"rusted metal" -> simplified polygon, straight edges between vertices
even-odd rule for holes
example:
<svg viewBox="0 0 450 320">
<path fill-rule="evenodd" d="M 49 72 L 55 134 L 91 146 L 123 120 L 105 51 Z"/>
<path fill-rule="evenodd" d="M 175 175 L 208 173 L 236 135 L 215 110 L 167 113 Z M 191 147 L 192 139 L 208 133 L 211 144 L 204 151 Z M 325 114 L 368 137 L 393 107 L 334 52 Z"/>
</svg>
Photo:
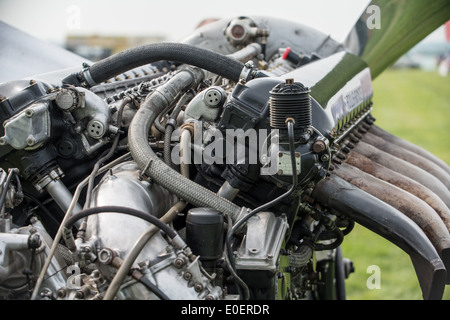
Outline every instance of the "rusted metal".
<svg viewBox="0 0 450 320">
<path fill-rule="evenodd" d="M 341 164 L 333 173 L 362 190 L 384 201 L 404 214 L 416 223 L 424 232 L 436 249 L 444 264 L 446 269 L 450 270 L 450 235 L 447 228 L 436 212 L 430 206 L 420 199 L 410 193 L 387 182 L 379 179 L 348 164 Z"/>
<path fill-rule="evenodd" d="M 341 212 L 359 224 L 380 235 L 406 252 L 410 257 L 417 275 L 424 299 L 441 299 L 445 288 L 446 270 L 436 250 L 422 230 L 409 218 L 396 209 L 377 198 L 347 182 L 333 174 L 316 185 L 311 193 L 311 197 L 320 203 Z"/>
<path fill-rule="evenodd" d="M 422 169 L 404 160 L 400 159 L 373 146 L 367 143 L 361 141 L 355 145 L 354 150 L 358 153 L 363 155 L 372 160 L 390 169 L 406 176 L 416 181 L 431 190 L 441 198 L 444 203 L 450 208 L 450 192 L 444 184 L 439 179 Z"/>
<path fill-rule="evenodd" d="M 380 137 L 375 135 L 369 131 L 363 136 L 363 140 L 381 150 L 393 155 L 410 163 L 425 170 L 436 177 L 441 180 L 444 185 L 450 190 L 450 175 L 444 170 L 433 162 L 411 151 L 397 145 L 391 143 L 385 140 Z"/>
<path fill-rule="evenodd" d="M 450 175 L 450 168 L 447 163 L 446 163 L 441 159 L 436 156 L 427 150 L 421 147 L 394 135 L 383 129 L 374 124 L 370 125 L 370 132 L 382 138 L 387 141 L 411 151 L 433 162 L 444 170 Z"/>
<path fill-rule="evenodd" d="M 349 151 L 347 156 L 346 163 L 378 178 L 396 186 L 416 196 L 424 201 L 437 212 L 449 231 L 450 231 L 450 210 L 442 200 L 434 193 L 429 189 L 414 180 L 399 173 L 383 166 L 375 162 L 364 156 L 353 151 Z"/>
</svg>

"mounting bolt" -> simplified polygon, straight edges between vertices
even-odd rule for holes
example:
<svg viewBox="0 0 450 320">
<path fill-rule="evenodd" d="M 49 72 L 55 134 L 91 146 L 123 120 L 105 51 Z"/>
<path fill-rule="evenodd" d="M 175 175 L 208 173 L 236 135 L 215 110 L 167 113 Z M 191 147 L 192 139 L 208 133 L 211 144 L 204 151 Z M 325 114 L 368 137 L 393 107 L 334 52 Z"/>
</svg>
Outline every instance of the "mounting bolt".
<svg viewBox="0 0 450 320">
<path fill-rule="evenodd" d="M 184 279 L 188 281 L 192 278 L 192 274 L 189 272 L 185 272 L 183 276 Z"/>
<path fill-rule="evenodd" d="M 201 292 L 203 289 L 203 285 L 199 283 L 195 284 L 194 288 L 196 292 Z"/>
<path fill-rule="evenodd" d="M 35 137 L 31 135 L 26 139 L 26 142 L 28 146 L 33 146 L 36 142 Z"/>
<path fill-rule="evenodd" d="M 34 112 L 34 110 L 32 109 L 28 109 L 25 111 L 25 115 L 30 118 L 33 116 Z"/>
<path fill-rule="evenodd" d="M 325 142 L 321 140 L 316 140 L 318 141 L 315 141 L 312 147 L 314 153 L 320 153 L 326 150 L 326 146 Z"/>
<path fill-rule="evenodd" d="M 115 254 L 111 249 L 107 248 L 104 248 L 99 252 L 98 257 L 98 261 L 103 264 L 107 265 L 111 263 L 115 256 Z"/>
<path fill-rule="evenodd" d="M 63 288 L 58 289 L 57 293 L 57 297 L 63 299 L 61 298 L 65 298 L 67 294 L 67 288 L 65 287 Z"/>
<path fill-rule="evenodd" d="M 180 268 L 184 265 L 184 260 L 182 258 L 179 258 L 175 259 L 174 263 L 175 267 Z"/>
</svg>

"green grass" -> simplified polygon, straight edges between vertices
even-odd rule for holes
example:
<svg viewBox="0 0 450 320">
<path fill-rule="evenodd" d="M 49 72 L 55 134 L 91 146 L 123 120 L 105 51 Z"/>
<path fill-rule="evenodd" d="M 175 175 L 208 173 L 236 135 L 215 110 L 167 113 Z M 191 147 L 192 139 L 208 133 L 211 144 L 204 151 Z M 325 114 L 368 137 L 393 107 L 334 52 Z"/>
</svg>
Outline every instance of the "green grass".
<svg viewBox="0 0 450 320">
<path fill-rule="evenodd" d="M 377 124 L 387 130 L 428 150 L 450 164 L 450 77 L 441 77 L 435 72 L 428 72 L 417 70 L 389 70 L 374 81 L 374 109 L 373 114 L 377 119 Z"/>
<path fill-rule="evenodd" d="M 445 78 L 441 77 L 435 72 L 428 72 L 417 70 L 387 70 L 374 81 L 374 110 L 372 114 L 377 118 L 376 124 L 394 134 L 429 150 L 450 165 L 450 76 Z M 355 268 L 355 273 L 351 274 L 346 283 L 347 287 L 347 300 L 413 300 L 422 299 L 422 295 L 414 269 L 408 255 L 400 249 L 384 239 L 361 226 L 357 225 L 350 235 L 346 236 L 343 245 L 344 257 L 350 258 L 354 262 Z M 372 265 L 377 265 L 380 269 L 381 289 L 368 289 L 366 283 L 371 274 L 367 272 L 367 268 Z M 450 300 L 450 290 L 448 285 L 443 299 Z"/>
</svg>

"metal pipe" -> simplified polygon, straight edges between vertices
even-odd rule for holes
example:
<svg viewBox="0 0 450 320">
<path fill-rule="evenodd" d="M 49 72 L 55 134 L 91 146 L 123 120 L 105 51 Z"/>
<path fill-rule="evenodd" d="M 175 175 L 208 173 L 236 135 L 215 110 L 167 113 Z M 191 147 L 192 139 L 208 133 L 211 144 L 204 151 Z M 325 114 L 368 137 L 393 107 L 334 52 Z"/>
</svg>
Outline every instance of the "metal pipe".
<svg viewBox="0 0 450 320">
<path fill-rule="evenodd" d="M 78 202 L 78 200 L 83 189 L 89 182 L 89 177 L 87 177 L 78 185 L 76 189 L 73 197 L 69 207 L 66 212 L 64 217 L 53 240 L 53 242 L 44 264 L 41 270 L 32 293 L 31 300 L 36 300 L 38 296 L 39 291 L 44 280 L 45 275 L 49 267 L 55 253 L 58 247 L 59 242 L 63 234 L 65 224 L 72 214 Z M 97 175 L 102 173 L 128 158 L 131 155 L 128 153 L 103 166 L 97 173 Z"/>
<path fill-rule="evenodd" d="M 380 137 L 387 141 L 413 152 L 433 162 L 439 166 L 449 174 L 450 174 L 450 169 L 449 165 L 439 158 L 427 150 L 421 147 L 394 135 L 383 129 L 374 124 L 372 124 L 369 129 L 371 133 Z"/>
<path fill-rule="evenodd" d="M 351 219 L 388 240 L 406 252 L 410 257 L 415 269 L 424 299 L 442 299 L 443 292 L 445 287 L 446 270 L 436 250 L 424 233 L 414 222 L 396 209 L 375 197 L 347 182 L 335 174 L 319 182 L 314 188 L 311 194 L 312 198 L 321 203 L 337 210 Z"/>
<path fill-rule="evenodd" d="M 189 178 L 189 171 L 191 160 L 191 132 L 190 130 L 186 128 L 182 128 L 181 130 L 180 139 L 180 173 L 187 178 Z"/>
<path fill-rule="evenodd" d="M 45 189 L 61 209 L 65 212 L 67 211 L 71 203 L 73 198 L 72 194 L 62 182 L 59 178 L 55 180 L 51 180 L 46 186 Z M 82 207 L 77 203 L 74 208 L 72 212 L 76 213 L 82 210 Z"/>
<path fill-rule="evenodd" d="M 334 170 L 333 173 L 362 190 L 378 198 L 387 203 L 407 216 L 417 224 L 424 232 L 436 249 L 447 269 L 450 269 L 450 235 L 445 225 L 436 212 L 422 200 L 411 194 L 389 183 L 379 179 L 348 164 L 344 163 Z"/>
<path fill-rule="evenodd" d="M 228 181 L 225 181 L 220 188 L 217 193 L 218 195 L 231 201 L 233 201 L 235 197 L 236 197 L 240 190 L 231 186 Z"/>
<path fill-rule="evenodd" d="M 446 226 L 449 231 L 450 229 L 450 210 L 438 196 L 429 189 L 412 179 L 377 163 L 364 156 L 353 151 L 350 151 L 345 162 L 369 174 L 394 185 L 420 198 L 433 208 L 438 214 Z"/>
<path fill-rule="evenodd" d="M 401 147 L 393 144 L 375 135 L 369 131 L 363 135 L 363 141 L 368 143 L 383 151 L 393 155 L 410 163 L 425 170 L 436 177 L 441 180 L 444 185 L 450 190 L 450 175 L 447 174 L 447 172 L 433 162 L 430 161 L 415 153 Z"/>
<path fill-rule="evenodd" d="M 227 55 L 228 57 L 244 63 L 252 59 L 256 56 L 260 54 L 261 54 L 262 50 L 261 44 L 257 43 L 250 43 L 250 44 L 243 48 L 231 54 Z"/>
<path fill-rule="evenodd" d="M 116 274 L 110 284 L 107 290 L 103 299 L 106 300 L 110 300 L 114 299 L 122 284 L 125 278 L 128 274 L 133 264 L 141 252 L 148 242 L 152 237 L 159 229 L 159 228 L 154 225 L 150 225 L 146 231 L 137 239 L 135 243 L 118 269 Z M 173 205 L 160 219 L 164 223 L 168 224 L 172 222 L 179 212 L 180 212 L 186 207 L 187 203 L 181 200 Z"/>
<path fill-rule="evenodd" d="M 422 169 L 415 166 L 408 162 L 398 158 L 390 154 L 378 149 L 371 145 L 362 141 L 355 144 L 354 150 L 358 153 L 363 155 L 372 160 L 390 169 L 406 176 L 416 181 L 430 189 L 440 197 L 450 209 L 450 192 L 442 182 L 434 176 Z"/>
</svg>

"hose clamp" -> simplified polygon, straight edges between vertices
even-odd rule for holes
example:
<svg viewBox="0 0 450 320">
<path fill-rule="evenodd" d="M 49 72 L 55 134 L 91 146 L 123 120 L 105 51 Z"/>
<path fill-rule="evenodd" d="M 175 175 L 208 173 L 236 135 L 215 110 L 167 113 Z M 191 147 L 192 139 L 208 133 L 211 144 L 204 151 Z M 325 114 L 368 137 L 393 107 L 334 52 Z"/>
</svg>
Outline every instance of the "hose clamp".
<svg viewBox="0 0 450 320">
<path fill-rule="evenodd" d="M 253 77 L 254 69 L 255 68 L 254 65 L 253 61 L 250 60 L 244 64 L 244 67 L 241 72 L 239 78 L 239 82 L 244 83 L 245 83 Z"/>
<path fill-rule="evenodd" d="M 87 67 L 81 70 L 81 75 L 82 77 L 85 81 L 88 86 L 91 87 L 95 86 L 97 84 L 93 79 L 90 73 L 89 67 Z"/>
<path fill-rule="evenodd" d="M 169 118 L 166 123 L 165 126 L 165 127 L 169 126 L 173 127 L 174 131 L 176 129 L 176 125 L 177 125 L 176 119 L 170 118 Z"/>
</svg>

